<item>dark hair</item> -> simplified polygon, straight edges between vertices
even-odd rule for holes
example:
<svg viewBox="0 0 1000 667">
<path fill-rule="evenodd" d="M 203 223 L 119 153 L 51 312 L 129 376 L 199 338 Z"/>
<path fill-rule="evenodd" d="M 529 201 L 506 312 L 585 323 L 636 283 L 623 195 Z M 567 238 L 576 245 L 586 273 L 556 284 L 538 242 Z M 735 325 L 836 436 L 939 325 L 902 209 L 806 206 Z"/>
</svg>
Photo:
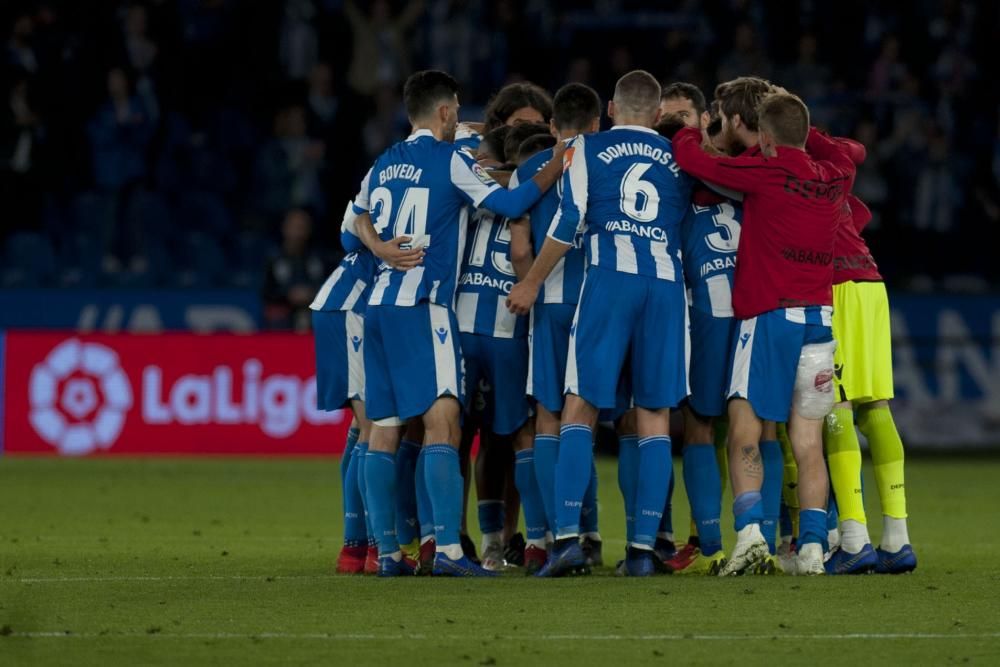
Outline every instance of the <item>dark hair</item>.
<svg viewBox="0 0 1000 667">
<path fill-rule="evenodd" d="M 698 116 L 705 112 L 707 108 L 706 98 L 698 86 L 685 82 L 673 82 L 663 89 L 661 95 L 661 100 L 675 99 L 679 98 L 689 100 L 692 104 Z"/>
<path fill-rule="evenodd" d="M 568 83 L 558 90 L 554 98 L 552 120 L 556 128 L 561 131 L 575 130 L 582 131 L 589 128 L 593 120 L 601 116 L 601 101 L 597 92 L 592 88 L 580 83 Z"/>
<path fill-rule="evenodd" d="M 481 141 L 485 144 L 488 151 L 497 161 L 503 163 L 507 161 L 505 149 L 505 141 L 512 127 L 502 125 L 484 134 Z"/>
<path fill-rule="evenodd" d="M 660 120 L 654 128 L 660 135 L 668 139 L 672 140 L 677 131 L 685 127 L 685 123 L 676 115 L 670 115 Z"/>
<path fill-rule="evenodd" d="M 504 152 L 508 162 L 514 161 L 517 157 L 518 150 L 523 141 L 537 134 L 549 133 L 549 129 L 548 125 L 541 123 L 520 123 L 509 127 L 509 131 L 504 142 Z"/>
<path fill-rule="evenodd" d="M 654 114 L 660 100 L 661 88 L 657 80 L 648 72 L 644 70 L 634 70 L 622 76 L 616 84 L 614 95 L 615 106 L 625 113 L 647 113 Z"/>
<path fill-rule="evenodd" d="M 549 122 L 552 116 L 552 98 L 546 90 L 532 83 L 524 82 L 508 84 L 501 89 L 488 103 L 485 112 L 485 120 L 484 131 L 489 131 L 496 127 L 506 124 L 508 118 L 516 111 L 525 107 L 530 107 L 538 111 L 542 116 L 545 122 Z"/>
<path fill-rule="evenodd" d="M 719 103 L 720 111 L 730 118 L 738 114 L 743 124 L 751 131 L 755 132 L 759 129 L 758 122 L 758 108 L 763 98 L 773 90 L 770 81 L 757 77 L 740 77 L 718 85 L 715 90 L 715 97 Z"/>
<path fill-rule="evenodd" d="M 778 93 L 768 96 L 762 101 L 758 109 L 760 127 L 773 136 L 778 145 L 804 146 L 808 136 L 810 120 L 808 108 L 800 98 L 792 94 L 786 93 Z"/>
<path fill-rule="evenodd" d="M 554 146 L 557 140 L 551 133 L 533 135 L 522 142 L 518 148 L 515 156 L 513 156 L 513 161 L 519 164 L 533 155 Z"/>
<path fill-rule="evenodd" d="M 413 74 L 405 82 L 403 94 L 407 115 L 411 120 L 420 118 L 431 112 L 437 104 L 445 100 L 450 100 L 458 91 L 458 84 L 449 74 L 436 70 L 424 70 Z"/>
</svg>

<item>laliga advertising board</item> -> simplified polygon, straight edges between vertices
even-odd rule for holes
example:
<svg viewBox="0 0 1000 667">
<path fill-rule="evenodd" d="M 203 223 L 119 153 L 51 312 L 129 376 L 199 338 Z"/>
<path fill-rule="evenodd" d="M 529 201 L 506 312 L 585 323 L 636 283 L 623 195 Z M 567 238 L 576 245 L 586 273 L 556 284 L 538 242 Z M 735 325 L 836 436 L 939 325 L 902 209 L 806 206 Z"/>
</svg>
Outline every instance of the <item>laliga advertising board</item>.
<svg viewBox="0 0 1000 667">
<path fill-rule="evenodd" d="M 346 411 L 325 412 L 317 411 L 312 337 L 292 334 L 232 335 L 163 334 L 159 335 L 85 335 L 9 332 L 4 338 L 3 399 L 3 450 L 7 453 L 43 453 L 67 455 L 224 454 L 339 454 L 351 419 Z"/>
</svg>

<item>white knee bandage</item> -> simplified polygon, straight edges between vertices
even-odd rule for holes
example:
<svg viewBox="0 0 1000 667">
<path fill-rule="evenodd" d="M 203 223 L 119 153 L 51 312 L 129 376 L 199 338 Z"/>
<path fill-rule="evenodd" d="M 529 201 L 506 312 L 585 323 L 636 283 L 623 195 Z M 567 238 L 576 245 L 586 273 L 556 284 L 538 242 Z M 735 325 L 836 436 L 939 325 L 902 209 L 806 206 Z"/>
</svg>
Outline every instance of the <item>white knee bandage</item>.
<svg viewBox="0 0 1000 667">
<path fill-rule="evenodd" d="M 835 396 L 833 383 L 835 340 L 826 343 L 806 345 L 802 349 L 797 370 L 793 398 L 793 406 L 801 416 L 810 419 L 822 419 L 829 413 L 835 402 Z"/>
<path fill-rule="evenodd" d="M 381 419 L 375 420 L 374 419 L 373 424 L 382 427 L 397 427 L 405 425 L 405 421 L 397 417 L 389 417 Z"/>
</svg>

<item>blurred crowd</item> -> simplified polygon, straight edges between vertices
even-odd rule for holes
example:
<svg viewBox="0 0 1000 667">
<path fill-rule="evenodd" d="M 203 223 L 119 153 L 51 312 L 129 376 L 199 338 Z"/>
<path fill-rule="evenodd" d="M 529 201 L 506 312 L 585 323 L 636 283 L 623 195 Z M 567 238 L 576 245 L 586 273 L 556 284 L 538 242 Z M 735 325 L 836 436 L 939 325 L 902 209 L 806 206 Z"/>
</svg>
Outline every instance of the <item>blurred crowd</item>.
<svg viewBox="0 0 1000 667">
<path fill-rule="evenodd" d="M 461 118 L 476 121 L 491 93 L 508 81 L 528 79 L 554 90 L 567 81 L 585 81 L 607 96 L 619 74 L 641 66 L 664 80 L 691 80 L 710 94 L 716 83 L 745 73 L 766 76 L 803 96 L 818 126 L 862 140 L 870 151 L 855 188 L 876 214 L 869 233 L 873 250 L 890 284 L 914 289 L 987 290 L 1000 286 L 1000 268 L 989 259 L 1000 227 L 1000 94 L 995 86 L 1000 61 L 988 52 L 1000 37 L 1000 5 L 988 1 L 844 2 L 665 1 L 471 0 L 155 0 L 137 1 L 7 0 L 0 10 L 3 31 L 0 120 L 0 234 L 4 255 L 3 286 L 80 286 L 251 287 L 262 290 L 275 322 L 289 324 L 338 254 L 336 225 L 372 158 L 408 132 L 400 98 L 402 81 L 413 70 L 430 67 L 448 70 L 463 84 Z"/>
</svg>

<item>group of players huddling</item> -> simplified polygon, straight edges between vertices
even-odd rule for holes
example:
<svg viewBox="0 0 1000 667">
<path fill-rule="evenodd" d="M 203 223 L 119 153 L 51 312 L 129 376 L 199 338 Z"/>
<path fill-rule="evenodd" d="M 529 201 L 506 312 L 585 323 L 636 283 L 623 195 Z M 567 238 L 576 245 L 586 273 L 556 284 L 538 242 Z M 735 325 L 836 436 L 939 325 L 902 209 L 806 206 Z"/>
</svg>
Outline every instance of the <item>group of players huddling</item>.
<svg viewBox="0 0 1000 667">
<path fill-rule="evenodd" d="M 597 422 L 613 423 L 619 439 L 618 479 L 625 506 L 627 547 L 617 572 L 631 577 L 667 573 L 719 575 L 908 572 L 917 566 L 907 535 L 902 445 L 886 401 L 893 396 L 888 303 L 882 279 L 861 235 L 871 213 L 850 191 L 866 149 L 854 141 L 826 136 L 810 126 L 808 109 L 798 97 L 760 78 L 743 77 L 718 85 L 711 108 L 697 87 L 681 82 L 662 88 L 652 75 L 639 69 L 622 76 L 606 109 L 614 127 L 599 132 L 602 108 L 598 93 L 583 84 L 567 84 L 553 98 L 534 84 L 510 84 L 495 95 L 482 124 L 458 124 L 458 85 L 443 71 L 421 71 L 407 79 L 403 95 L 413 134 L 378 157 L 346 211 L 341 233 L 346 256 L 321 289 L 313 306 L 320 408 L 351 407 L 354 418 L 342 464 L 345 540 L 337 565 L 338 572 L 400 575 L 491 576 L 516 564 L 539 578 L 583 574 L 602 562 L 593 446 Z M 692 517 L 690 539 L 677 549 L 671 523 L 672 474 L 670 409 L 684 410 L 683 474 Z M 855 423 L 869 442 L 884 519 L 881 545 L 873 549 L 866 526 L 861 480 L 861 454 Z M 481 562 L 465 530 L 468 452 L 477 433 L 481 441 L 475 472 L 482 543 Z M 732 485 L 736 543 L 728 557 L 723 551 L 720 521 L 722 488 L 727 476 Z M 527 535 L 516 533 L 519 503 Z"/>
</svg>

